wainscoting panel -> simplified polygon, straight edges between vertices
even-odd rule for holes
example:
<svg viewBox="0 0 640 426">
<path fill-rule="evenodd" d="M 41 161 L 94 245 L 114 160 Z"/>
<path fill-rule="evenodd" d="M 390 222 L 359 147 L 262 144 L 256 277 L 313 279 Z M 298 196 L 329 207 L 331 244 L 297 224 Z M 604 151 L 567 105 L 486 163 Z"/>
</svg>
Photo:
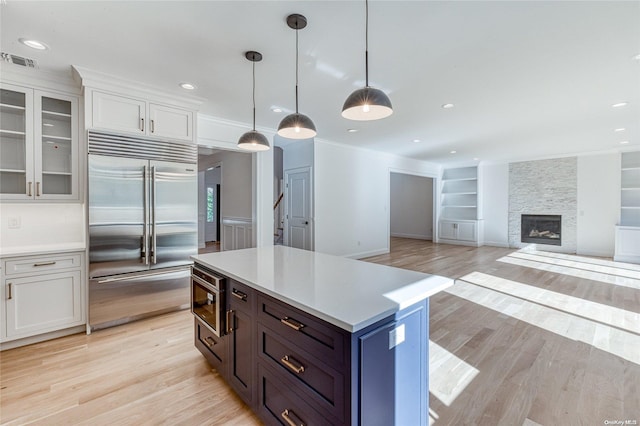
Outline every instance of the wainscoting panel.
<svg viewBox="0 0 640 426">
<path fill-rule="evenodd" d="M 222 236 L 221 247 L 222 251 L 241 249 L 253 247 L 252 242 L 252 219 L 242 218 L 223 217 L 221 222 L 222 232 L 221 230 Z"/>
</svg>

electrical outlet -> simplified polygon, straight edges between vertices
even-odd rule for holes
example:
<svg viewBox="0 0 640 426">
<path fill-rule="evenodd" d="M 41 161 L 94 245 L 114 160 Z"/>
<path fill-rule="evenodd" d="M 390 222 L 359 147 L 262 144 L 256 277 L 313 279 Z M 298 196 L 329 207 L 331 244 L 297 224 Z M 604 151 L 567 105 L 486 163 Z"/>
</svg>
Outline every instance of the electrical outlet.
<svg viewBox="0 0 640 426">
<path fill-rule="evenodd" d="M 8 220 L 8 228 L 11 229 L 19 229 L 21 226 L 21 218 L 19 217 L 9 217 Z"/>
</svg>

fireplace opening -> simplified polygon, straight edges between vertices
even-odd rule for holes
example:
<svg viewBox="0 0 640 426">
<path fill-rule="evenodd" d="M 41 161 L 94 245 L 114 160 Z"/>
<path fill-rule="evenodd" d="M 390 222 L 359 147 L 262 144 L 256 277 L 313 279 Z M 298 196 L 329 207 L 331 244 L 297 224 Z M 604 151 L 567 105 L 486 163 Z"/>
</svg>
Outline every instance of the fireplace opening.
<svg viewBox="0 0 640 426">
<path fill-rule="evenodd" d="M 561 215 L 527 215 L 523 214 L 521 217 L 521 242 L 526 243 L 530 243 L 554 245 L 561 245 Z"/>
</svg>

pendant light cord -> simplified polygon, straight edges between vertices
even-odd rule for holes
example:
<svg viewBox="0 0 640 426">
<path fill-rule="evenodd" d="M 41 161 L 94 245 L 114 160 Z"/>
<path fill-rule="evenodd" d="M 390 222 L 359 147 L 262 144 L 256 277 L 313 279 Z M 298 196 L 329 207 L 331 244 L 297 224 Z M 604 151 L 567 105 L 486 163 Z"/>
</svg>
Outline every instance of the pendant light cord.
<svg viewBox="0 0 640 426">
<path fill-rule="evenodd" d="M 368 14 L 368 0 L 365 0 L 365 21 L 366 19 L 365 28 L 365 72 L 366 80 L 365 87 L 369 87 L 369 80 L 368 57 L 368 23 L 369 19 Z"/>
<path fill-rule="evenodd" d="M 255 61 L 253 61 L 253 89 L 252 93 L 253 109 L 253 131 L 257 130 L 256 129 L 256 124 L 255 126 L 256 120 L 256 112 L 255 93 Z"/>
<path fill-rule="evenodd" d="M 298 72 L 299 74 L 298 65 L 299 61 L 298 54 L 299 56 L 298 37 L 298 30 L 299 32 L 297 21 L 296 23 L 296 84 L 295 88 L 296 108 L 296 114 L 298 114 Z"/>
</svg>

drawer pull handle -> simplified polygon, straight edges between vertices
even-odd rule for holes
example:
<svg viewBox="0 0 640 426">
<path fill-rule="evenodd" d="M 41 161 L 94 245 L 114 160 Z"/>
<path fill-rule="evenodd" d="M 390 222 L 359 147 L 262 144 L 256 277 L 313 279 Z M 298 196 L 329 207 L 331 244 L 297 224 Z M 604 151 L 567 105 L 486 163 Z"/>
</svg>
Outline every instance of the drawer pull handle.
<svg viewBox="0 0 640 426">
<path fill-rule="evenodd" d="M 281 319 L 281 323 L 282 323 L 292 328 L 297 331 L 300 331 L 303 327 L 304 329 L 305 325 L 295 320 L 288 317 L 284 317 L 286 318 Z"/>
<path fill-rule="evenodd" d="M 281 414 L 281 417 L 286 421 L 288 425 L 293 426 L 305 426 L 305 424 L 299 419 L 297 419 L 297 421 L 292 418 L 297 417 L 292 410 L 291 412 L 289 409 L 285 409 Z"/>
<path fill-rule="evenodd" d="M 40 189 L 40 182 L 36 182 L 36 196 L 41 196 Z"/>
<path fill-rule="evenodd" d="M 12 299 L 12 283 L 8 283 L 8 295 L 7 299 L 10 300 Z"/>
<path fill-rule="evenodd" d="M 214 339 L 212 337 L 208 336 L 203 340 L 203 342 L 207 347 L 212 348 L 216 343 Z"/>
<path fill-rule="evenodd" d="M 232 291 L 232 295 L 237 298 L 243 301 L 246 301 L 248 296 L 247 295 L 247 294 L 241 291 L 234 289 Z"/>
<path fill-rule="evenodd" d="M 233 326 L 233 322 L 232 318 L 234 311 L 232 310 L 228 310 L 226 313 L 227 330 L 227 334 L 231 334 L 234 330 Z"/>
<path fill-rule="evenodd" d="M 49 261 L 51 262 L 47 262 L 37 263 L 33 264 L 34 267 L 48 266 L 55 265 L 56 263 L 56 261 Z"/>
<path fill-rule="evenodd" d="M 30 180 L 28 183 L 28 190 L 27 194 L 30 198 L 32 195 L 32 183 Z"/>
<path fill-rule="evenodd" d="M 294 359 L 294 358 L 287 355 L 286 355 L 281 358 L 281 362 L 294 372 L 297 374 L 299 374 L 305 371 L 305 367 L 300 363 Z"/>
</svg>

